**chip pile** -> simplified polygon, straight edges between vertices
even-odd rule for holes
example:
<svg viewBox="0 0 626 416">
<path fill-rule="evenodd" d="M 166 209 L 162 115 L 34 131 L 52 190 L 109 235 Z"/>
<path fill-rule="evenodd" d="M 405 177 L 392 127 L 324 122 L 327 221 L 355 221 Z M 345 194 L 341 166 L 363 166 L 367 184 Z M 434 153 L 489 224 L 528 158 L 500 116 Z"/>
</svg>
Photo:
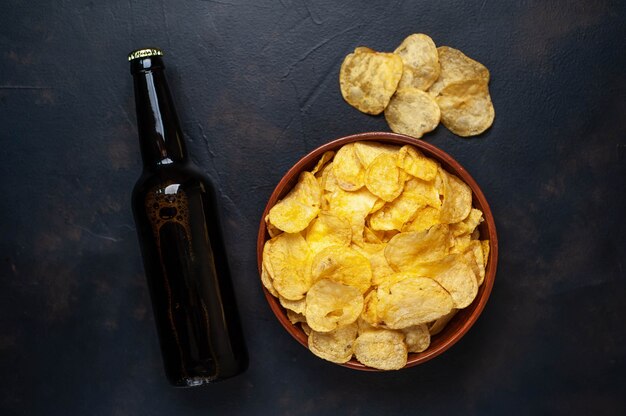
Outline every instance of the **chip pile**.
<svg viewBox="0 0 626 416">
<path fill-rule="evenodd" d="M 457 311 L 471 304 L 484 278 L 489 249 L 489 240 L 481 240 L 477 227 L 483 220 L 483 213 L 472 206 L 472 193 L 468 185 L 412 146 L 392 146 L 369 141 L 346 144 L 335 153 L 331 151 L 324 154 L 312 171 L 301 173 L 297 184 L 285 197 L 274 205 L 265 219 L 270 238 L 264 245 L 261 279 L 267 290 L 281 302 L 292 324 L 299 324 L 308 336 L 309 349 L 317 356 L 336 363 L 345 363 L 354 357 L 364 365 L 383 370 L 400 369 L 406 365 L 408 353 L 425 351 L 429 346 L 431 337 L 440 332 Z"/>
<path fill-rule="evenodd" d="M 383 112 L 392 131 L 418 138 L 435 129 L 440 121 L 453 133 L 462 137 L 479 135 L 492 125 L 495 115 L 488 88 L 490 74 L 486 67 L 455 49 L 447 46 L 436 47 L 432 39 L 424 34 L 411 34 L 391 53 L 378 52 L 365 47 L 359 47 L 345 58 L 340 71 L 340 86 L 343 97 L 350 105 L 365 113 L 375 115 Z"/>
</svg>

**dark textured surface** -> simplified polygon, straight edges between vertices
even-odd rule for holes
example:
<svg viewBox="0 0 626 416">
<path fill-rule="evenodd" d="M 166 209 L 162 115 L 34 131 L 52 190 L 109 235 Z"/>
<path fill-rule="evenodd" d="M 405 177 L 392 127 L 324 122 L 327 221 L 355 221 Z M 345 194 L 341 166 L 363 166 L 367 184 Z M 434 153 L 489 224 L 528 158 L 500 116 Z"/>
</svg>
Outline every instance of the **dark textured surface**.
<svg viewBox="0 0 626 416">
<path fill-rule="evenodd" d="M 68 0 L 55 2 L 3 0 L 0 15 L 0 213 L 0 415 L 84 415 L 327 414 L 626 414 L 626 275 L 624 271 L 626 221 L 626 76 L 625 31 L 626 7 L 622 1 L 339 2 L 330 0 L 104 1 Z M 357 45 L 391 51 L 408 33 L 427 32 L 437 44 L 455 46 L 485 64 L 492 72 L 491 92 L 496 110 L 495 125 L 479 139 L 458 139 L 441 126 L 426 139 L 450 153 L 472 173 L 491 203 L 500 236 L 500 265 L 492 298 L 475 326 L 456 346 L 432 362 L 405 371 L 382 374 L 357 372 L 318 360 L 286 334 L 271 313 L 263 297 L 256 270 L 255 245 L 259 216 L 272 189 L 286 170 L 306 152 L 331 139 L 356 132 L 388 129 L 383 118 L 366 116 L 342 102 L 336 78 L 342 58 Z M 165 49 L 169 79 L 194 158 L 219 186 L 224 230 L 250 354 L 250 368 L 243 376 L 203 388 L 176 390 L 166 385 L 130 208 L 130 191 L 141 170 L 127 51 L 152 44 Z"/>
</svg>

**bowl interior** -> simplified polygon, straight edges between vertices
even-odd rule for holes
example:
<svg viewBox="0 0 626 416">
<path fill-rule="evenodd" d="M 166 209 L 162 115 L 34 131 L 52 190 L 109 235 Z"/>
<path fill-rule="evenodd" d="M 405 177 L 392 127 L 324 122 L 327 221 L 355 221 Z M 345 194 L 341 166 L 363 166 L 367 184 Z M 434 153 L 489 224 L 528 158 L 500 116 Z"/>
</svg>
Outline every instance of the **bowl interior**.
<svg viewBox="0 0 626 416">
<path fill-rule="evenodd" d="M 432 337 L 430 346 L 426 351 L 419 353 L 409 353 L 406 367 L 411 367 L 429 360 L 444 352 L 460 339 L 474 323 L 484 308 L 493 286 L 497 267 L 498 245 L 495 223 L 489 206 L 482 192 L 470 174 L 457 162 L 445 152 L 427 143 L 407 136 L 384 132 L 372 132 L 353 135 L 338 139 L 321 146 L 302 158 L 286 173 L 271 195 L 261 218 L 257 244 L 257 257 L 259 273 L 261 274 L 263 245 L 269 237 L 264 219 L 273 205 L 290 191 L 297 182 L 299 173 L 313 168 L 323 153 L 329 150 L 336 150 L 345 144 L 357 141 L 377 141 L 383 143 L 402 145 L 409 144 L 415 146 L 427 156 L 438 161 L 445 170 L 459 177 L 470 186 L 473 194 L 473 206 L 481 210 L 485 220 L 478 226 L 482 240 L 488 238 L 490 242 L 490 251 L 484 281 L 471 305 L 459 311 L 440 333 Z M 263 287 L 265 296 L 272 310 L 283 326 L 299 343 L 308 348 L 308 338 L 299 326 L 291 324 L 284 309 L 276 298 Z M 380 371 L 363 365 L 354 359 L 342 365 L 350 368 L 367 371 Z"/>
</svg>

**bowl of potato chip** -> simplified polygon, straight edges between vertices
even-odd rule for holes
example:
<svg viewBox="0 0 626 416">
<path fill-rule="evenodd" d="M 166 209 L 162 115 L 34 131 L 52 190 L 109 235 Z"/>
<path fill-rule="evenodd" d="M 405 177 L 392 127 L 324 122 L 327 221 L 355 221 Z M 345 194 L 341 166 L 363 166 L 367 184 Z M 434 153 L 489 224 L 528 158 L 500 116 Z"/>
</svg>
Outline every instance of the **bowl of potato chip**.
<svg viewBox="0 0 626 416">
<path fill-rule="evenodd" d="M 438 356 L 457 342 L 474 324 L 488 300 L 496 274 L 498 246 L 494 219 L 484 195 L 470 174 L 448 154 L 428 143 L 395 133 L 373 132 L 344 137 L 321 146 L 302 158 L 286 173 L 271 195 L 262 216 L 257 245 L 258 267 L 266 299 L 280 323 L 294 338 L 318 357 L 354 369 L 374 371 L 396 370 L 417 365 Z"/>
</svg>

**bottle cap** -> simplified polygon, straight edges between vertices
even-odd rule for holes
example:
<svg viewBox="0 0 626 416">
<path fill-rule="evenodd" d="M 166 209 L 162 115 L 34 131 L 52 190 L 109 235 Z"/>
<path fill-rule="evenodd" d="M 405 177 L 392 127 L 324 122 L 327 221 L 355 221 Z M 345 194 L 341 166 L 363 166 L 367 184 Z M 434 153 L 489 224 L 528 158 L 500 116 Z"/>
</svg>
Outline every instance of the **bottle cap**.
<svg viewBox="0 0 626 416">
<path fill-rule="evenodd" d="M 128 60 L 131 61 L 135 59 L 137 59 L 154 56 L 164 56 L 163 51 L 157 48 L 146 48 L 142 49 L 139 49 L 132 52 L 128 54 Z"/>
</svg>

